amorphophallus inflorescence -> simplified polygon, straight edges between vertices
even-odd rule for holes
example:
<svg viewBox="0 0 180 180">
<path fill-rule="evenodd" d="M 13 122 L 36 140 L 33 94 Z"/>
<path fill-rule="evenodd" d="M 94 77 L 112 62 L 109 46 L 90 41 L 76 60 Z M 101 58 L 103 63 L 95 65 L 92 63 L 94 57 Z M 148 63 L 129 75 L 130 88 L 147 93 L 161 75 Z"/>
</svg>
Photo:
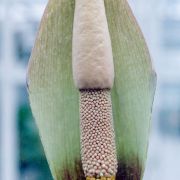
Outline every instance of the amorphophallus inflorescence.
<svg viewBox="0 0 180 180">
<path fill-rule="evenodd" d="M 141 32 L 130 9 L 126 0 L 50 0 L 43 16 L 29 65 L 27 80 L 31 107 L 37 124 L 42 142 L 49 165 L 54 179 L 59 180 L 95 180 L 99 179 L 104 180 L 110 180 L 114 179 L 123 180 L 138 180 L 142 179 L 145 166 L 149 133 L 152 106 L 155 88 L 156 77 L 153 70 L 148 50 Z"/>
</svg>

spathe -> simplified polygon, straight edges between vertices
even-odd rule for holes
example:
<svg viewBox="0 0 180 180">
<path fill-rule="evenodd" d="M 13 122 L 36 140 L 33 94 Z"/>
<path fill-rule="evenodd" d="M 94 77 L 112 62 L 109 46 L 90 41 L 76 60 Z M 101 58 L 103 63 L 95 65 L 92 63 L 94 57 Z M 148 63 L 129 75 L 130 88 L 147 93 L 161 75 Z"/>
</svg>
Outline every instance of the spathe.
<svg viewBox="0 0 180 180">
<path fill-rule="evenodd" d="M 29 94 L 31 106 L 36 121 L 47 158 L 53 177 L 58 180 L 73 179 L 85 179 L 81 166 L 80 153 L 79 113 L 79 103 L 78 92 L 74 86 L 72 72 L 72 36 L 74 9 L 75 0 L 50 0 L 44 14 L 31 57 L 28 72 L 28 76 Z M 112 91 L 113 116 L 115 125 L 116 139 L 116 145 L 119 164 L 118 174 L 116 179 L 141 179 L 142 177 L 145 165 L 151 116 L 151 112 L 155 86 L 155 74 L 152 68 L 149 54 L 144 39 L 128 5 L 126 0 L 105 0 L 106 13 L 111 37 L 115 70 L 115 76 L 114 87 Z"/>
</svg>

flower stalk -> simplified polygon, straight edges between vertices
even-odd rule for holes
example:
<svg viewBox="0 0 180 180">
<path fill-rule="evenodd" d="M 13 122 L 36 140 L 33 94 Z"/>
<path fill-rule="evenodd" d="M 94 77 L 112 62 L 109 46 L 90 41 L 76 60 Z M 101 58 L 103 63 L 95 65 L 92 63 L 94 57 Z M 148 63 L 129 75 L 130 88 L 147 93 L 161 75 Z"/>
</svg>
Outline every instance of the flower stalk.
<svg viewBox="0 0 180 180">
<path fill-rule="evenodd" d="M 99 179 L 87 177 L 86 180 L 115 180 L 115 177 L 108 177 L 110 178 L 103 177 L 99 178 Z"/>
<path fill-rule="evenodd" d="M 76 0 L 73 31 L 73 57 L 72 55 L 73 63 L 73 77 L 75 84 L 80 91 L 80 115 L 81 147 L 81 156 L 83 169 L 86 177 L 92 177 L 96 178 L 105 177 L 115 177 L 117 170 L 117 161 L 115 141 L 115 136 L 113 124 L 111 97 L 111 93 L 110 89 L 113 87 L 114 77 L 114 68 L 111 43 L 105 11 L 104 2 L 103 0 Z"/>
</svg>

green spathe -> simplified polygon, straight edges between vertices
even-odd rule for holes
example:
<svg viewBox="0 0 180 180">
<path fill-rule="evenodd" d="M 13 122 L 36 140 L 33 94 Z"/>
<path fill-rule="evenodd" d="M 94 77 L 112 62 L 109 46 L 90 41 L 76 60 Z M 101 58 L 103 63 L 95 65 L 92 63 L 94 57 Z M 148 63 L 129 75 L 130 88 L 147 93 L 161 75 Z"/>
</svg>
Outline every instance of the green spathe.
<svg viewBox="0 0 180 180">
<path fill-rule="evenodd" d="M 72 38 L 74 7 L 75 0 L 50 0 L 44 14 L 30 61 L 28 72 L 28 80 L 30 101 L 32 109 L 39 131 L 45 151 L 54 179 L 60 180 L 70 179 L 77 180 L 84 179 L 80 158 L 79 106 L 79 99 L 78 91 L 74 85 L 72 73 Z M 111 37 L 114 61 L 115 69 L 115 79 L 112 94 L 113 112 L 116 136 L 116 143 L 119 165 L 117 180 L 126 177 L 125 180 L 133 179 L 139 180 L 142 176 L 145 165 L 151 116 L 151 111 L 154 94 L 155 84 L 155 74 L 152 68 L 149 54 L 142 34 L 130 10 L 126 0 L 105 0 L 106 13 Z"/>
<path fill-rule="evenodd" d="M 151 115 L 151 111 L 154 95 L 156 78 L 155 73 L 152 68 L 150 57 L 148 50 L 141 32 L 129 7 L 125 0 L 115 0 L 112 2 L 107 0 L 105 2 L 109 28 L 111 36 L 115 70 L 115 80 L 112 95 L 113 108 L 115 125 L 117 152 L 119 163 L 126 164 L 126 166 L 135 166 L 139 168 L 140 173 L 144 170 L 146 159 L 147 149 L 149 134 Z"/>
</svg>

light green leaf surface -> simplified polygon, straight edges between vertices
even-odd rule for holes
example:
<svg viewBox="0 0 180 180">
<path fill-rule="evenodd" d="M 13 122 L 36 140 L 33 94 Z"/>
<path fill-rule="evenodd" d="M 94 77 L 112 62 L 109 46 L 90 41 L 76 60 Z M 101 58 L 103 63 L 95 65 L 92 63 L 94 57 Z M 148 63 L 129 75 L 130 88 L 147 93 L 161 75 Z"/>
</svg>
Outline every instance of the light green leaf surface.
<svg viewBox="0 0 180 180">
<path fill-rule="evenodd" d="M 62 180 L 69 179 L 84 179 L 81 167 L 80 154 L 79 106 L 78 90 L 74 86 L 72 74 L 72 36 L 74 9 L 74 0 L 50 0 L 44 14 L 31 57 L 28 70 L 28 76 L 29 94 L 32 111 L 34 115 L 45 151 L 54 179 Z M 112 93 L 113 112 L 116 136 L 116 145 L 118 153 L 119 167 L 122 171 L 118 173 L 118 180 L 123 176 L 127 179 L 134 179 L 128 175 L 134 173 L 134 177 L 142 174 L 145 164 L 148 140 L 151 114 L 151 110 L 154 93 L 155 75 L 153 71 L 148 51 L 141 33 L 137 25 L 125 0 L 105 0 L 106 11 L 108 22 L 112 43 L 115 68 L 115 81 Z"/>
<path fill-rule="evenodd" d="M 151 112 L 154 95 L 156 79 L 155 72 L 153 71 L 150 56 L 148 50 L 141 32 L 131 11 L 126 0 L 116 0 L 110 1 L 106 0 L 105 2 L 109 28 L 111 36 L 113 51 L 115 70 L 115 81 L 112 93 L 113 110 L 114 114 L 116 137 L 116 145 L 118 153 L 119 167 L 123 168 L 125 166 L 126 171 L 130 171 L 133 173 L 137 173 L 142 176 L 142 173 L 145 166 L 149 133 L 150 128 Z"/>
</svg>

